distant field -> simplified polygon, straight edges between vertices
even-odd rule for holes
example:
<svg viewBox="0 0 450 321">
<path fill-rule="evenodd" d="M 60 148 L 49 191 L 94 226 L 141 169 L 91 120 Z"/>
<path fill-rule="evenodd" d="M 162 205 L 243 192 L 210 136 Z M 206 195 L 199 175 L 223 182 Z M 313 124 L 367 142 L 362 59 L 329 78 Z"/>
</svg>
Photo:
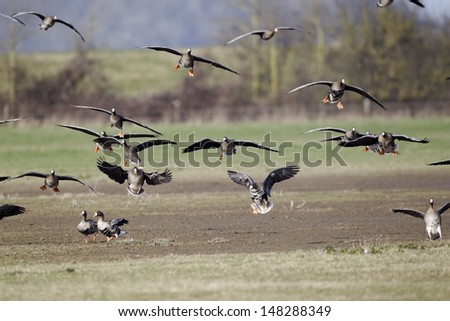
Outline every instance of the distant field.
<svg viewBox="0 0 450 321">
<path fill-rule="evenodd" d="M 28 171 L 48 172 L 53 169 L 62 174 L 75 175 L 95 187 L 99 195 L 87 193 L 83 186 L 70 182 L 61 183 L 59 194 L 38 190 L 43 180 L 36 178 L 24 178 L 0 184 L 1 203 L 14 203 L 28 208 L 25 214 L 0 221 L 0 300 L 411 300 L 449 300 L 450 257 L 449 252 L 450 219 L 443 215 L 443 241 L 426 242 L 424 223 L 414 218 L 393 214 L 390 209 L 396 207 L 410 207 L 425 210 L 429 197 L 434 197 L 438 206 L 449 201 L 449 167 L 427 167 L 428 162 L 450 158 L 449 118 L 409 119 L 360 119 L 352 120 L 293 121 L 282 123 L 175 124 L 157 123 L 151 126 L 164 133 L 163 138 L 177 140 L 179 146 L 152 149 L 154 161 L 168 159 L 156 168 L 146 163 L 145 169 L 151 171 L 168 167 L 173 173 L 173 181 L 166 185 L 145 187 L 147 194 L 138 199 L 128 196 L 124 186 L 111 181 L 96 168 L 95 163 L 100 155 L 93 153 L 94 145 L 90 136 L 48 124 L 37 126 L 24 120 L 15 125 L 0 126 L 0 176 L 18 174 Z M 429 137 L 430 144 L 400 143 L 398 157 L 362 153 L 362 148 L 340 149 L 337 154 L 347 166 L 343 166 L 334 159 L 328 167 L 326 161 L 336 144 L 316 143 L 325 137 L 324 133 L 303 134 L 307 129 L 330 126 L 377 132 L 386 130 L 419 138 Z M 268 215 L 251 215 L 249 193 L 226 178 L 226 169 L 230 168 L 248 173 L 260 182 L 271 169 L 293 162 L 299 154 L 301 170 L 297 177 L 274 186 L 272 198 L 276 206 Z M 179 152 L 187 143 L 207 137 L 219 139 L 224 136 L 261 142 L 268 132 L 278 148 L 285 146 L 283 155 L 268 155 L 258 150 L 253 156 L 258 160 L 254 165 L 242 151 L 220 164 L 212 152 L 207 160 L 217 164 L 215 168 L 204 166 L 205 152 L 197 152 L 190 156 Z M 131 221 L 125 228 L 129 233 L 125 238 L 107 243 L 101 234 L 97 243 L 83 244 L 83 236 L 75 230 L 83 208 L 92 216 L 95 210 L 102 209 L 109 218 L 123 216 Z M 107 128 L 105 124 L 80 124 L 99 131 Z M 139 128 L 132 126 L 125 131 L 142 132 Z M 318 166 L 309 166 L 307 162 L 323 162 Z"/>
</svg>

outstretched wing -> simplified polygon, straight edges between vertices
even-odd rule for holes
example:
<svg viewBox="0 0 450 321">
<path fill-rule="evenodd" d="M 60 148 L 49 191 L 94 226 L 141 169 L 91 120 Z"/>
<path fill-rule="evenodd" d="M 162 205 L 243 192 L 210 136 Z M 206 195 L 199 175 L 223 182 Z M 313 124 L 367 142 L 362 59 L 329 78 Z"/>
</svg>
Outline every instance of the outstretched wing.
<svg viewBox="0 0 450 321">
<path fill-rule="evenodd" d="M 97 193 L 96 192 L 93 187 L 89 185 L 81 180 L 75 177 L 71 176 L 62 176 L 58 175 L 59 180 L 68 180 L 78 182 L 91 190 L 95 193 Z"/>
<path fill-rule="evenodd" d="M 450 208 L 450 202 L 448 202 L 448 203 L 444 205 L 440 208 L 437 211 L 438 214 L 442 214 Z"/>
<path fill-rule="evenodd" d="M 255 31 L 251 31 L 236 37 L 231 40 L 226 43 L 229 44 L 230 44 L 238 40 L 250 35 L 260 35 L 264 34 L 267 30 L 253 30 Z"/>
<path fill-rule="evenodd" d="M 241 146 L 252 147 L 260 149 L 268 150 L 274 152 L 278 152 L 278 150 L 275 150 L 270 148 L 253 142 L 245 141 L 234 141 L 235 145 Z"/>
<path fill-rule="evenodd" d="M 293 89 L 290 91 L 288 92 L 291 93 L 311 86 L 318 85 L 326 85 L 330 87 L 331 87 L 333 82 L 331 81 L 315 81 L 317 82 L 313 82 L 306 84 L 302 85 Z"/>
<path fill-rule="evenodd" d="M 25 14 L 29 14 L 34 15 L 38 17 L 42 20 L 46 19 L 45 18 L 45 15 L 39 14 L 41 13 L 33 12 L 17 12 L 19 13 L 15 13 L 11 16 L 14 18 L 18 16 L 25 15 Z"/>
<path fill-rule="evenodd" d="M 45 178 L 49 175 L 37 172 L 28 172 L 20 175 L 14 176 L 9 177 L 8 180 L 21 178 L 27 176 L 36 177 Z"/>
<path fill-rule="evenodd" d="M 414 210 L 410 209 L 406 209 L 403 208 L 399 209 L 393 209 L 391 210 L 395 213 L 401 213 L 409 215 L 415 217 L 423 219 L 424 218 L 424 214 L 421 212 Z"/>
<path fill-rule="evenodd" d="M 271 189 L 275 183 L 283 181 L 293 177 L 299 172 L 300 168 L 298 165 L 293 165 L 281 168 L 280 168 L 273 171 L 267 176 L 263 183 L 264 192 L 265 192 L 267 196 L 270 196 Z"/>
<path fill-rule="evenodd" d="M 156 137 L 156 135 L 150 134 L 140 134 L 128 133 L 130 134 L 125 134 L 123 135 L 123 139 L 136 138 L 152 138 Z M 113 137 L 118 139 L 121 138 L 119 135 L 115 135 L 111 137 Z"/>
<path fill-rule="evenodd" d="M 425 8 L 425 6 L 418 0 L 411 0 L 409 1 L 423 8 Z"/>
<path fill-rule="evenodd" d="M 99 137 L 93 140 L 93 141 L 102 145 L 107 144 L 113 144 L 124 145 L 123 142 L 116 138 L 111 136 L 107 136 L 109 137 Z"/>
<path fill-rule="evenodd" d="M 250 189 L 251 186 L 255 186 L 256 183 L 254 181 L 250 176 L 244 173 L 228 170 L 227 173 L 228 173 L 228 177 L 234 182 L 247 188 L 248 189 Z"/>
<path fill-rule="evenodd" d="M 122 120 L 125 121 L 127 121 L 139 126 L 147 129 L 153 132 L 158 135 L 162 135 L 163 134 L 159 132 L 135 120 L 122 116 Z"/>
<path fill-rule="evenodd" d="M 7 204 L 0 206 L 0 220 L 1 220 L 5 217 L 13 216 L 17 215 L 22 214 L 25 212 L 25 208 L 20 206 L 14 205 Z"/>
<path fill-rule="evenodd" d="M 409 137 L 404 135 L 393 135 L 393 138 L 398 140 L 401 141 L 405 141 L 419 143 L 427 143 L 429 142 L 428 138 L 425 137 L 424 139 L 418 139 L 413 137 Z"/>
<path fill-rule="evenodd" d="M 345 147 L 367 146 L 368 146 L 379 143 L 378 142 L 378 136 L 376 135 L 365 135 L 350 141 L 343 141 L 339 142 L 339 145 Z"/>
<path fill-rule="evenodd" d="M 361 88 L 354 86 L 345 84 L 345 90 L 349 90 L 357 93 L 371 100 L 377 104 L 382 108 L 386 110 L 386 108 L 374 97 Z"/>
<path fill-rule="evenodd" d="M 172 174 L 169 169 L 167 169 L 162 173 L 153 172 L 151 173 L 145 173 L 145 180 L 148 185 L 159 185 L 165 183 L 169 183 L 172 179 Z"/>
<path fill-rule="evenodd" d="M 75 108 L 86 109 L 102 112 L 107 114 L 110 115 L 112 114 L 112 112 L 108 110 L 102 108 L 90 106 L 73 105 L 70 105 L 70 106 Z"/>
<path fill-rule="evenodd" d="M 149 49 L 157 51 L 164 51 L 175 55 L 182 56 L 182 53 L 174 49 L 168 47 L 156 46 L 143 46 L 142 49 Z"/>
<path fill-rule="evenodd" d="M 11 177 L 7 176 L 0 176 L 0 181 L 4 181 L 9 179 Z"/>
<path fill-rule="evenodd" d="M 298 27 L 281 26 L 277 27 L 276 26 L 275 30 L 293 30 L 303 32 L 310 34 L 311 34 L 310 32 Z"/>
<path fill-rule="evenodd" d="M 104 159 L 101 158 L 97 160 L 97 168 L 102 172 L 107 175 L 110 179 L 121 184 L 123 184 L 127 178 L 128 176 L 128 172 L 124 170 L 119 166 L 111 164 L 104 160 Z"/>
<path fill-rule="evenodd" d="M 138 151 L 141 151 L 147 148 L 159 145 L 174 144 L 178 144 L 175 142 L 167 140 L 162 140 L 158 139 L 156 140 L 148 140 L 135 146 L 135 149 L 136 147 Z"/>
<path fill-rule="evenodd" d="M 197 61 L 210 64 L 215 67 L 225 70 L 226 70 L 235 74 L 239 75 L 237 72 L 221 64 L 211 60 L 197 56 L 192 55 L 192 56 L 194 59 L 194 61 Z"/>
<path fill-rule="evenodd" d="M 221 145 L 219 141 L 213 140 L 209 138 L 206 138 L 202 140 L 194 143 L 183 149 L 183 153 L 186 153 L 194 151 L 201 149 L 220 148 Z"/>
<path fill-rule="evenodd" d="M 450 160 L 445 160 L 441 161 L 435 162 L 428 164 L 429 166 L 444 165 L 450 165 Z"/>
<path fill-rule="evenodd" d="M 63 24 L 68 27 L 75 31 L 81 38 L 84 41 L 82 42 L 86 42 L 85 40 L 79 31 L 71 24 L 63 20 L 57 18 L 56 20 L 55 18 L 55 22 L 57 22 Z"/>
<path fill-rule="evenodd" d="M 330 131 L 342 133 L 346 134 L 346 130 L 345 129 L 330 127 L 322 127 L 324 128 L 320 128 L 312 129 L 310 130 L 305 132 L 305 134 L 308 133 L 310 133 L 318 131 Z"/>
<path fill-rule="evenodd" d="M 125 224 L 127 224 L 130 222 L 126 219 L 122 218 L 114 218 L 116 219 L 112 219 L 109 223 L 113 226 L 121 226 Z"/>
<path fill-rule="evenodd" d="M 99 137 L 102 136 L 98 133 L 94 131 L 87 128 L 77 126 L 62 124 L 57 124 L 58 126 L 75 130 L 82 132 L 95 137 Z"/>
<path fill-rule="evenodd" d="M 23 25 L 25 25 L 22 21 L 14 17 L 1 13 L 0 14 L 0 15 L 15 22 L 17 22 Z"/>
<path fill-rule="evenodd" d="M 18 119 L 13 119 L 1 120 L 0 123 L 1 124 L 12 122 L 15 122 L 20 120 L 23 118 L 16 118 Z"/>
</svg>

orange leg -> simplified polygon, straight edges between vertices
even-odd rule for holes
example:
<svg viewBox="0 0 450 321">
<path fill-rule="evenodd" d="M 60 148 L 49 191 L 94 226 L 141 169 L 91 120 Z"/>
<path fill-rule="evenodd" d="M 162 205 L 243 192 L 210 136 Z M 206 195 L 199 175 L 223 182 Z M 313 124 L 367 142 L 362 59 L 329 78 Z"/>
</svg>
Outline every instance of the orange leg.
<svg viewBox="0 0 450 321">
<path fill-rule="evenodd" d="M 174 64 L 173 70 L 175 71 L 181 68 L 180 67 L 177 63 L 175 66 Z"/>
<path fill-rule="evenodd" d="M 115 126 L 111 123 L 109 125 L 109 127 L 113 128 L 111 127 Z"/>
<path fill-rule="evenodd" d="M 94 150 L 95 153 L 98 153 L 100 149 L 97 145 L 96 148 Z"/>
<path fill-rule="evenodd" d="M 188 71 L 188 75 L 192 77 L 194 77 L 194 73 L 193 69 L 189 69 Z"/>
<path fill-rule="evenodd" d="M 392 154 L 392 156 L 397 156 L 398 154 L 398 152 L 394 151 L 390 154 Z"/>
<path fill-rule="evenodd" d="M 120 138 L 123 138 L 124 137 L 124 133 L 122 129 L 118 132 L 120 133 L 118 134 Z"/>
<path fill-rule="evenodd" d="M 53 187 L 54 192 L 60 192 L 58 188 L 59 187 L 55 187 L 54 189 Z"/>
<path fill-rule="evenodd" d="M 321 101 L 324 103 L 328 103 L 329 101 L 328 95 Z"/>
<path fill-rule="evenodd" d="M 370 149 L 366 146 L 367 147 L 364 147 L 363 151 L 366 152 L 370 151 L 368 150 Z"/>
<path fill-rule="evenodd" d="M 39 188 L 43 191 L 47 189 L 48 188 L 44 185 Z"/>
<path fill-rule="evenodd" d="M 345 108 L 344 107 L 341 100 L 340 98 L 337 104 L 337 108 L 341 110 L 341 109 Z"/>
</svg>

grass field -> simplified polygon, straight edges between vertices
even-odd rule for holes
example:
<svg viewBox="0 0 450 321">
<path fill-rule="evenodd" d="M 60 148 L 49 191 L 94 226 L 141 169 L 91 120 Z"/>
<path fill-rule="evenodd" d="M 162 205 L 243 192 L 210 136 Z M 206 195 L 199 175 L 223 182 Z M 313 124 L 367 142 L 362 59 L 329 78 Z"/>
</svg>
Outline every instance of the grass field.
<svg viewBox="0 0 450 321">
<path fill-rule="evenodd" d="M 175 148 L 169 147 L 164 154 L 161 148 L 154 148 L 154 159 L 168 158 L 167 167 L 174 171 L 173 183 L 147 188 L 147 196 L 137 200 L 127 196 L 124 187 L 107 179 L 95 166 L 94 145 L 89 136 L 52 125 L 31 126 L 24 120 L 16 126 L 4 125 L 0 128 L 0 176 L 18 174 L 32 170 L 46 172 L 53 168 L 59 173 L 74 175 L 95 186 L 99 195 L 87 194 L 83 186 L 73 183 L 63 184 L 59 196 L 49 191 L 41 192 L 39 178 L 25 178 L 0 184 L 2 202 L 26 206 L 25 215 L 3 219 L 0 223 L 0 300 L 450 300 L 450 260 L 447 234 L 450 226 L 447 217 L 443 216 L 443 241 L 433 242 L 425 241 L 424 223 L 413 218 L 389 214 L 391 207 L 404 206 L 425 209 L 429 197 L 435 197 L 439 205 L 449 200 L 447 178 L 450 168 L 427 167 L 425 163 L 450 158 L 449 118 L 411 119 L 360 119 L 355 120 L 324 120 L 311 122 L 208 124 L 152 124 L 168 139 L 176 139 L 180 144 Z M 229 137 L 260 141 L 269 132 L 279 148 L 281 142 L 289 142 L 283 155 L 271 155 L 276 168 L 292 161 L 296 152 L 300 154 L 301 173 L 295 179 L 275 185 L 272 197 L 276 206 L 269 215 L 255 217 L 250 214 L 248 193 L 228 180 L 224 170 L 231 168 L 249 173 L 259 181 L 274 167 L 264 163 L 267 154 L 257 151 L 262 161 L 255 167 L 242 167 L 248 160 L 245 155 L 237 154 L 215 168 L 193 166 L 179 150 L 193 132 L 196 139 Z M 330 167 L 325 162 L 334 145 L 310 143 L 325 138 L 324 133 L 303 134 L 307 129 L 330 126 L 376 132 L 386 130 L 419 138 L 430 137 L 430 144 L 399 143 L 399 157 L 381 156 L 362 152 L 360 148 L 341 149 L 338 154 L 348 166 L 342 166 L 333 160 Z M 82 208 L 91 212 L 99 208 L 130 218 L 127 237 L 107 244 L 100 235 L 98 243 L 84 244 L 82 236 L 75 229 Z M 307 167 L 305 159 L 324 161 L 318 167 Z M 104 124 L 82 124 L 97 130 L 106 129 Z M 196 152 L 194 159 L 203 164 L 202 152 Z M 309 154 L 303 150 L 310 145 Z M 133 127 L 130 131 L 141 131 Z"/>
</svg>

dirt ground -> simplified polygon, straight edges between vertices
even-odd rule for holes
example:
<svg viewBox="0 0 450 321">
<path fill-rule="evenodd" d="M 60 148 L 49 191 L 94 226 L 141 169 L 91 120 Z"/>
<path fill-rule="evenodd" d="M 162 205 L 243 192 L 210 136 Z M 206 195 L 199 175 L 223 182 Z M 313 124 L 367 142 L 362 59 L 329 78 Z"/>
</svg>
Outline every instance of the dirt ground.
<svg viewBox="0 0 450 321">
<path fill-rule="evenodd" d="M 252 215 L 247 191 L 235 184 L 197 183 L 178 185 L 174 182 L 157 188 L 157 195 L 140 201 L 130 200 L 122 185 L 107 184 L 102 189 L 103 195 L 89 197 L 90 208 L 95 208 L 100 201 L 104 203 L 117 197 L 125 199 L 124 208 L 106 211 L 120 213 L 131 222 L 123 228 L 129 233 L 126 237 L 106 243 L 105 237 L 100 234 L 96 243 L 85 244 L 83 235 L 76 231 L 81 209 L 76 200 L 76 194 L 72 197 L 56 195 L 49 191 L 30 190 L 16 191 L 17 198 L 3 199 L 2 203 L 14 203 L 27 207 L 27 212 L 22 215 L 3 219 L 0 223 L 0 245 L 3 254 L 15 261 L 34 262 L 75 262 L 85 260 L 105 260 L 113 257 L 130 258 L 219 253 L 243 253 L 325 248 L 331 246 L 338 248 L 357 246 L 378 246 L 399 242 L 419 242 L 426 241 L 424 221 L 405 215 L 391 213 L 391 209 L 397 207 L 409 207 L 426 211 L 429 197 L 435 197 L 437 208 L 450 200 L 450 181 L 442 171 L 434 171 L 405 175 L 341 175 L 298 178 L 283 182 L 283 187 L 275 186 L 271 200 L 276 204 L 272 211 L 265 215 Z M 56 206 L 41 206 L 47 202 L 70 203 L 70 211 L 55 213 Z M 443 215 L 443 240 L 450 229 L 450 219 Z M 32 244 L 36 246 L 27 254 L 18 248 Z M 209 198 L 209 204 L 203 205 L 202 198 Z M 222 194 L 227 196 L 226 202 L 220 203 Z M 33 196 L 39 201 L 35 207 L 32 202 Z M 210 201 L 216 196 L 220 200 L 216 203 Z M 22 196 L 27 204 L 19 204 Z M 178 201 L 183 196 L 187 202 Z M 1 191 L 5 196 L 5 184 Z M 171 199 L 174 205 L 170 206 Z"/>
</svg>

